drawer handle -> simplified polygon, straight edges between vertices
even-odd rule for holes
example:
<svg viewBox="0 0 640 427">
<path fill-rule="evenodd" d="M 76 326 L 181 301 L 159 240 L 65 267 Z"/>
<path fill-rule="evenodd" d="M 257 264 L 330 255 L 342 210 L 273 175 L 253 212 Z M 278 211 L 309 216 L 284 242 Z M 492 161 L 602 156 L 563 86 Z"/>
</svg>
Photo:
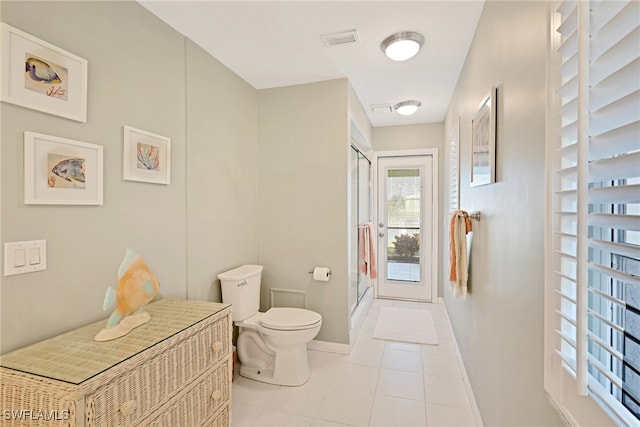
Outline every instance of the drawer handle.
<svg viewBox="0 0 640 427">
<path fill-rule="evenodd" d="M 213 343 L 211 347 L 212 347 L 213 351 L 217 352 L 221 350 L 223 346 L 223 343 L 219 341 L 214 343 Z"/>
<path fill-rule="evenodd" d="M 222 392 L 220 390 L 216 390 L 211 394 L 211 398 L 216 401 L 220 400 L 220 399 L 222 396 Z"/>
<path fill-rule="evenodd" d="M 127 416 L 133 414 L 137 408 L 137 404 L 135 400 L 130 400 L 125 402 L 120 405 L 120 411 L 123 416 Z"/>
</svg>

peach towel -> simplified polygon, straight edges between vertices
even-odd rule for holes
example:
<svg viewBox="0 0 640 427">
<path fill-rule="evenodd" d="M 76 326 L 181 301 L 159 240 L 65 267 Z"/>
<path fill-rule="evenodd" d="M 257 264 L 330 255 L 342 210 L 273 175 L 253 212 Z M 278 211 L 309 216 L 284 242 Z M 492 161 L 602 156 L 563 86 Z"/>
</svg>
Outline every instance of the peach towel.
<svg viewBox="0 0 640 427">
<path fill-rule="evenodd" d="M 376 260 L 375 253 L 375 239 L 373 226 L 371 223 L 367 223 L 359 227 L 359 255 L 358 260 L 360 273 L 369 275 L 370 279 L 374 279 L 377 278 Z"/>
<path fill-rule="evenodd" d="M 466 234 L 472 231 L 471 219 L 466 211 L 461 210 L 457 210 L 452 213 L 450 220 L 449 239 L 449 255 L 450 259 L 449 272 L 449 278 L 455 296 L 466 296 L 468 274 Z"/>
</svg>

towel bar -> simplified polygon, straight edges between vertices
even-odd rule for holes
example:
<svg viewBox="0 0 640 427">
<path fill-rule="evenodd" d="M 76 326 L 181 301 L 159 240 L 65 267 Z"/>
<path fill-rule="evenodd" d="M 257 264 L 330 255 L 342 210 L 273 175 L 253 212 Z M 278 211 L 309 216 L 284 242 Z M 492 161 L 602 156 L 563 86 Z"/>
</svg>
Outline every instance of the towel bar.
<svg viewBox="0 0 640 427">
<path fill-rule="evenodd" d="M 469 212 L 468 217 L 474 220 L 479 221 L 481 220 L 481 214 L 479 211 L 475 211 L 475 212 L 470 213 Z M 459 216 L 463 216 L 462 212 L 457 215 Z"/>
</svg>

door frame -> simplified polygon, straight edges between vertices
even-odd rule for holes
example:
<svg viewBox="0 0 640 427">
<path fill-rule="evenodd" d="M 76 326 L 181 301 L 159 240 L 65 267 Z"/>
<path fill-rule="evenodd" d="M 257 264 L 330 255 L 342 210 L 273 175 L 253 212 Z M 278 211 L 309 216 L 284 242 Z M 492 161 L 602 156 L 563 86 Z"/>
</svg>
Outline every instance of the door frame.
<svg viewBox="0 0 640 427">
<path fill-rule="evenodd" d="M 380 222 L 378 216 L 378 189 L 378 159 L 386 157 L 402 157 L 431 156 L 433 160 L 432 175 L 432 207 L 431 224 L 425 224 L 424 226 L 431 226 L 432 235 L 431 250 L 432 257 L 431 282 L 431 303 L 438 303 L 438 292 L 439 284 L 438 280 L 439 264 L 439 231 L 438 227 L 439 221 L 439 208 L 440 204 L 439 193 L 439 161 L 437 148 L 427 148 L 423 149 L 398 150 L 380 151 L 374 152 L 372 170 L 373 174 L 372 178 L 374 187 L 373 192 L 373 207 L 374 225 Z M 378 284 L 376 279 L 374 285 L 374 295 L 378 299 Z M 379 244 L 376 247 L 376 253 L 379 254 Z"/>
</svg>

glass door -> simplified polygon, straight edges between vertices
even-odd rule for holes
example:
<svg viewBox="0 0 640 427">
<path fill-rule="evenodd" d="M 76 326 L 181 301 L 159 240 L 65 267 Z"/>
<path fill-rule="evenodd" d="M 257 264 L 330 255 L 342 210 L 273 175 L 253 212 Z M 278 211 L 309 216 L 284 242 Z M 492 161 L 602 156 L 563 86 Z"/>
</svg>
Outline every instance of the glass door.
<svg viewBox="0 0 640 427">
<path fill-rule="evenodd" d="M 433 191 L 432 174 L 433 160 L 431 156 L 412 156 L 410 157 L 383 157 L 378 159 L 378 256 L 379 262 L 378 297 L 386 298 L 432 301 L 432 294 L 431 272 L 433 267 L 432 230 L 432 197 Z"/>
<path fill-rule="evenodd" d="M 358 255 L 360 252 L 360 247 L 359 232 L 363 225 L 371 221 L 372 208 L 371 163 L 356 147 L 352 146 L 351 151 L 350 173 L 351 185 L 350 194 L 351 200 L 350 204 L 351 208 L 350 217 L 350 238 L 351 244 L 350 255 L 350 278 L 349 295 L 351 312 L 355 311 L 358 305 L 371 285 L 371 280 L 369 276 L 359 271 L 358 266 Z"/>
</svg>

